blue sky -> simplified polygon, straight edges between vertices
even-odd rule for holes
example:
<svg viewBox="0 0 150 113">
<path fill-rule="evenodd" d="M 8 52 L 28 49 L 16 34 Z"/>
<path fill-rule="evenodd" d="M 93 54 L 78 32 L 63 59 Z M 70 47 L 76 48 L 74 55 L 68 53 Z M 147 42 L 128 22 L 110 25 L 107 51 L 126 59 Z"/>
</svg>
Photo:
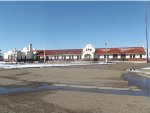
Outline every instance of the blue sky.
<svg viewBox="0 0 150 113">
<path fill-rule="evenodd" d="M 80 2 L 75 1 L 65 2 L 55 2 L 49 1 L 41 2 L 43 1 L 37 2 L 30 2 L 32 1 L 26 2 L 21 1 L 19 2 L 4 2 L 0 1 L 0 49 L 6 51 L 10 50 L 14 48 L 21 49 L 25 46 L 32 42 L 34 49 L 62 49 L 83 48 L 87 43 L 91 43 L 97 48 L 105 47 L 104 42 L 105 44 L 106 39 L 109 44 L 108 47 L 120 47 L 137 46 L 141 46 L 145 45 L 145 22 L 144 3 L 143 1 L 139 2 L 135 2 L 128 1 L 124 2 L 118 1 L 114 2 L 114 1 L 105 2 L 101 1 L 91 2 L 84 2 L 78 1 Z M 148 8 L 148 33 L 150 33 L 150 2 L 147 2 Z"/>
</svg>

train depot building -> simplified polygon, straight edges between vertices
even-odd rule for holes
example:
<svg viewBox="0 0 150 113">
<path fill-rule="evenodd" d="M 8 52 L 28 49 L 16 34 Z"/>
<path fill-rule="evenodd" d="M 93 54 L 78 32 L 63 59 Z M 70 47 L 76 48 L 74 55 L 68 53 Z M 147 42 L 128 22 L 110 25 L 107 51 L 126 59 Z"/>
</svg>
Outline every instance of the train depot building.
<svg viewBox="0 0 150 113">
<path fill-rule="evenodd" d="M 37 50 L 33 51 L 34 56 L 36 60 L 40 60 L 45 58 L 47 62 L 48 61 L 54 61 L 58 60 L 65 61 L 73 61 L 77 60 L 88 61 L 104 61 L 106 58 L 107 56 L 108 61 L 146 61 L 146 51 L 144 47 L 130 47 L 112 48 L 96 48 L 92 45 L 91 44 L 87 44 L 83 49 L 73 49 L 55 50 Z"/>
<path fill-rule="evenodd" d="M 46 62 L 55 61 L 94 61 L 105 61 L 106 57 L 108 60 L 109 61 L 146 61 L 146 51 L 144 47 L 130 47 L 112 48 L 96 48 L 92 45 L 91 44 L 87 44 L 83 49 L 72 49 L 54 50 L 37 50 L 32 48 L 32 44 L 31 43 L 28 47 L 24 47 L 21 51 L 19 51 L 15 49 L 11 50 L 12 51 L 5 52 L 3 57 L 4 61 L 14 62 L 15 61 L 21 61 L 19 62 L 26 61 L 41 61 L 39 62 L 48 61 Z"/>
</svg>

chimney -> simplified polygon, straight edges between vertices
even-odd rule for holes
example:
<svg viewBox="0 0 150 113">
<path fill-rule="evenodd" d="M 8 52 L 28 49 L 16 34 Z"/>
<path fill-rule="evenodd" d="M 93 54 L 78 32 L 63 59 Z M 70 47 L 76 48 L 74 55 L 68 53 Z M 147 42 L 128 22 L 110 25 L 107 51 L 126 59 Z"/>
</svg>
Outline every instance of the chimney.
<svg viewBox="0 0 150 113">
<path fill-rule="evenodd" d="M 32 44 L 29 44 L 29 49 L 28 47 L 29 51 L 32 51 Z"/>
</svg>

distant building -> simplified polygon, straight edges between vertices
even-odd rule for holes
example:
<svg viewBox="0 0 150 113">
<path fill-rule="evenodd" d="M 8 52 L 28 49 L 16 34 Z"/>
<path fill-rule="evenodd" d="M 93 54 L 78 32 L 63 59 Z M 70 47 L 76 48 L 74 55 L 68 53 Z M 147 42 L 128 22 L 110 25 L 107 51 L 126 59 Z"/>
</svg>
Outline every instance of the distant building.
<svg viewBox="0 0 150 113">
<path fill-rule="evenodd" d="M 28 47 L 24 47 L 21 51 L 16 50 L 16 48 L 7 52 L 4 53 L 4 61 L 14 62 L 21 61 L 32 60 L 33 58 L 33 53 L 32 44 L 28 44 L 30 45 Z"/>
<path fill-rule="evenodd" d="M 146 52 L 144 47 L 130 47 L 112 48 L 96 48 L 90 44 L 88 44 L 82 49 L 73 49 L 55 50 L 37 50 L 33 51 L 35 59 L 37 60 L 41 60 L 44 59 L 44 55 L 47 61 L 60 60 L 66 61 L 67 60 L 95 60 L 104 61 L 106 58 L 106 54 L 107 56 L 108 61 L 146 61 Z"/>
<path fill-rule="evenodd" d="M 5 53 L 4 54 L 4 61 L 14 62 L 23 61 L 35 60 L 36 61 L 44 61 L 44 56 L 46 61 L 71 61 L 80 60 L 92 61 L 94 60 L 99 61 L 103 61 L 106 59 L 106 55 L 109 62 L 110 61 L 146 61 L 146 52 L 144 47 L 130 47 L 112 48 L 96 48 L 90 44 L 88 44 L 82 49 L 73 49 L 55 50 L 36 50 L 32 48 L 32 44 L 31 43 L 28 47 L 24 47 L 21 51 L 14 49 Z"/>
</svg>

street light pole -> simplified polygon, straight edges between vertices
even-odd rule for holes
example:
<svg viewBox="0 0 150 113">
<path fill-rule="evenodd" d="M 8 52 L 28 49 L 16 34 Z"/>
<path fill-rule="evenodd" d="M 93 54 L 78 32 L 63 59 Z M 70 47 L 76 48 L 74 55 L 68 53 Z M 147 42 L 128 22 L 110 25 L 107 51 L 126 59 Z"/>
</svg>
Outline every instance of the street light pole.
<svg viewBox="0 0 150 113">
<path fill-rule="evenodd" d="M 43 41 L 44 51 L 44 64 L 46 60 L 45 55 L 46 57 L 45 52 L 45 40 Z"/>
<path fill-rule="evenodd" d="M 147 52 L 146 50 L 147 58 L 147 64 L 148 62 L 148 25 L 147 12 L 147 5 L 145 1 L 145 16 L 146 28 L 146 48 Z"/>
<path fill-rule="evenodd" d="M 105 63 L 107 64 L 108 61 L 107 56 L 107 42 L 105 42 L 105 53 L 106 51 Z"/>
<path fill-rule="evenodd" d="M 45 48 L 44 50 L 44 64 L 45 62 Z"/>
</svg>

